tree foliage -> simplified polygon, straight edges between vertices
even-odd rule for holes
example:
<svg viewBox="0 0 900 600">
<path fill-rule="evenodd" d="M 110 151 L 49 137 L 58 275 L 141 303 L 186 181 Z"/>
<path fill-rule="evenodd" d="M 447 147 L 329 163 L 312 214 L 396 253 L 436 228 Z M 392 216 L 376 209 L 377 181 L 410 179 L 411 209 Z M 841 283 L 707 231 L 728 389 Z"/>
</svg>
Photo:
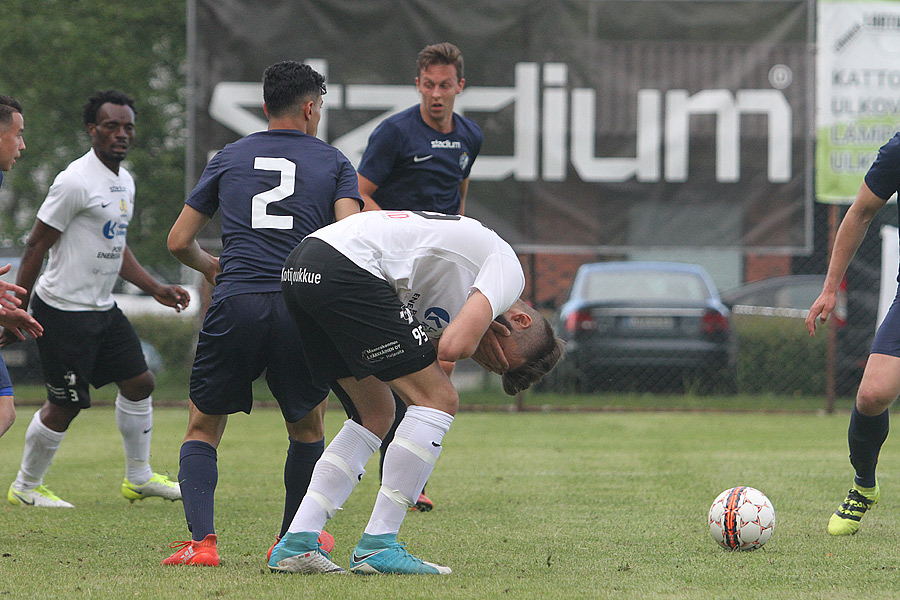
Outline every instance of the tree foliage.
<svg viewBox="0 0 900 600">
<path fill-rule="evenodd" d="M 176 264 L 165 249 L 165 238 L 184 201 L 184 160 L 186 129 L 186 13 L 184 0 L 155 0 L 151 2 L 110 2 L 103 0 L 4 0 L 3 33 L 0 37 L 0 93 L 14 96 L 24 105 L 26 149 L 11 172 L 6 174 L 0 196 L 0 245 L 20 250 L 34 220 L 34 216 L 56 174 L 90 147 L 90 140 L 82 124 L 81 111 L 88 96 L 100 89 L 120 89 L 136 98 L 137 113 L 135 142 L 126 164 L 136 179 L 137 190 L 135 214 L 129 228 L 128 242 L 140 261 L 163 271 L 172 271 Z"/>
</svg>

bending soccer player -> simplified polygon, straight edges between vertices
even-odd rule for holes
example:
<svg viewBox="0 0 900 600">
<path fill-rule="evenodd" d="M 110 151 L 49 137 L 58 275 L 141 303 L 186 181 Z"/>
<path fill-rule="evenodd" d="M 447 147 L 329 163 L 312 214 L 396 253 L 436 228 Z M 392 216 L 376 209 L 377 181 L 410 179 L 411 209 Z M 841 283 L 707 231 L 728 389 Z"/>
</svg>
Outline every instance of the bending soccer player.
<svg viewBox="0 0 900 600">
<path fill-rule="evenodd" d="M 475 219 L 454 215 L 406 211 L 375 211 L 354 215 L 311 234 L 290 254 L 281 277 L 286 303 L 299 328 L 313 377 L 329 382 L 350 416 L 317 463 L 309 487 L 285 536 L 275 547 L 268 564 L 272 571 L 307 573 L 345 573 L 316 542 L 320 531 L 341 507 L 363 475 L 366 462 L 377 451 L 395 416 L 392 389 L 410 406 L 386 454 L 382 482 L 368 525 L 352 555 L 350 570 L 357 573 L 448 574 L 451 569 L 412 557 L 397 540 L 400 525 L 431 474 L 458 406 L 458 394 L 437 360 L 452 362 L 471 357 L 482 366 L 502 374 L 504 390 L 510 395 L 527 388 L 550 370 L 561 356 L 562 345 L 547 321 L 519 298 L 525 283 L 522 268 L 511 246 Z"/>
</svg>

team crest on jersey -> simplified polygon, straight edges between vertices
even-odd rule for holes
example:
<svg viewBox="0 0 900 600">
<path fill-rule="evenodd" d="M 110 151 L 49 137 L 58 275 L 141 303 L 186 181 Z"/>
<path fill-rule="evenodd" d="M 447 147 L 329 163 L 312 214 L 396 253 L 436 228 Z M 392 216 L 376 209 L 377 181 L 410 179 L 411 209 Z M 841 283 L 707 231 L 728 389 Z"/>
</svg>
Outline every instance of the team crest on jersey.
<svg viewBox="0 0 900 600">
<path fill-rule="evenodd" d="M 122 198 L 119 203 L 120 212 L 123 217 L 128 215 L 127 214 L 128 210 L 128 206 L 127 202 L 125 198 Z"/>
<path fill-rule="evenodd" d="M 464 152 L 459 156 L 459 165 L 462 171 L 465 171 L 469 163 L 469 157 L 468 153 Z"/>
<path fill-rule="evenodd" d="M 424 325 L 432 332 L 441 331 L 450 321 L 450 316 L 447 310 L 440 307 L 430 307 L 425 311 L 423 321 Z"/>
</svg>

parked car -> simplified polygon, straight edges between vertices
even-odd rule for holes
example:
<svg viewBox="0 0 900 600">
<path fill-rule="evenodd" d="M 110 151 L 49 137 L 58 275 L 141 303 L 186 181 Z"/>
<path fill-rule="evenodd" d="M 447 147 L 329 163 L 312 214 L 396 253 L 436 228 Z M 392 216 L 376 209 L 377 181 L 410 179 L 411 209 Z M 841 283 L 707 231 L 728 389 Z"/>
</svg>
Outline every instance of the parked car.
<svg viewBox="0 0 900 600">
<path fill-rule="evenodd" d="M 554 382 L 556 386 L 582 392 L 601 390 L 623 390 L 682 391 L 713 386 L 722 391 L 734 391 L 736 384 L 736 338 L 731 328 L 730 315 L 708 273 L 699 265 L 670 262 L 603 262 L 582 265 L 577 272 L 568 298 L 558 314 L 557 330 L 566 343 L 565 357 Z"/>
<path fill-rule="evenodd" d="M 722 302 L 731 309 L 734 314 L 755 314 L 759 315 L 792 317 L 805 319 L 809 309 L 821 292 L 824 284 L 825 276 L 814 274 L 795 275 L 775 277 L 748 283 L 721 293 Z M 838 311 L 843 310 L 839 303 Z"/>
</svg>

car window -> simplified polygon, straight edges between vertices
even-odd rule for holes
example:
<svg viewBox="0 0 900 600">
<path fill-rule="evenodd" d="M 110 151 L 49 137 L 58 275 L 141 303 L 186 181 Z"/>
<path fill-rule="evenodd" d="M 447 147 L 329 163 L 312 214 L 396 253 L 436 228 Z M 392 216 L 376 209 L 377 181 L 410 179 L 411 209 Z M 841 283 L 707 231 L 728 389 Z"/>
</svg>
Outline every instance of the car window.
<svg viewBox="0 0 900 600">
<path fill-rule="evenodd" d="M 669 301 L 703 301 L 709 297 L 706 286 L 700 277 L 690 273 L 655 271 L 609 271 L 589 274 L 583 288 L 583 298 L 592 301 L 660 300 Z"/>
</svg>

